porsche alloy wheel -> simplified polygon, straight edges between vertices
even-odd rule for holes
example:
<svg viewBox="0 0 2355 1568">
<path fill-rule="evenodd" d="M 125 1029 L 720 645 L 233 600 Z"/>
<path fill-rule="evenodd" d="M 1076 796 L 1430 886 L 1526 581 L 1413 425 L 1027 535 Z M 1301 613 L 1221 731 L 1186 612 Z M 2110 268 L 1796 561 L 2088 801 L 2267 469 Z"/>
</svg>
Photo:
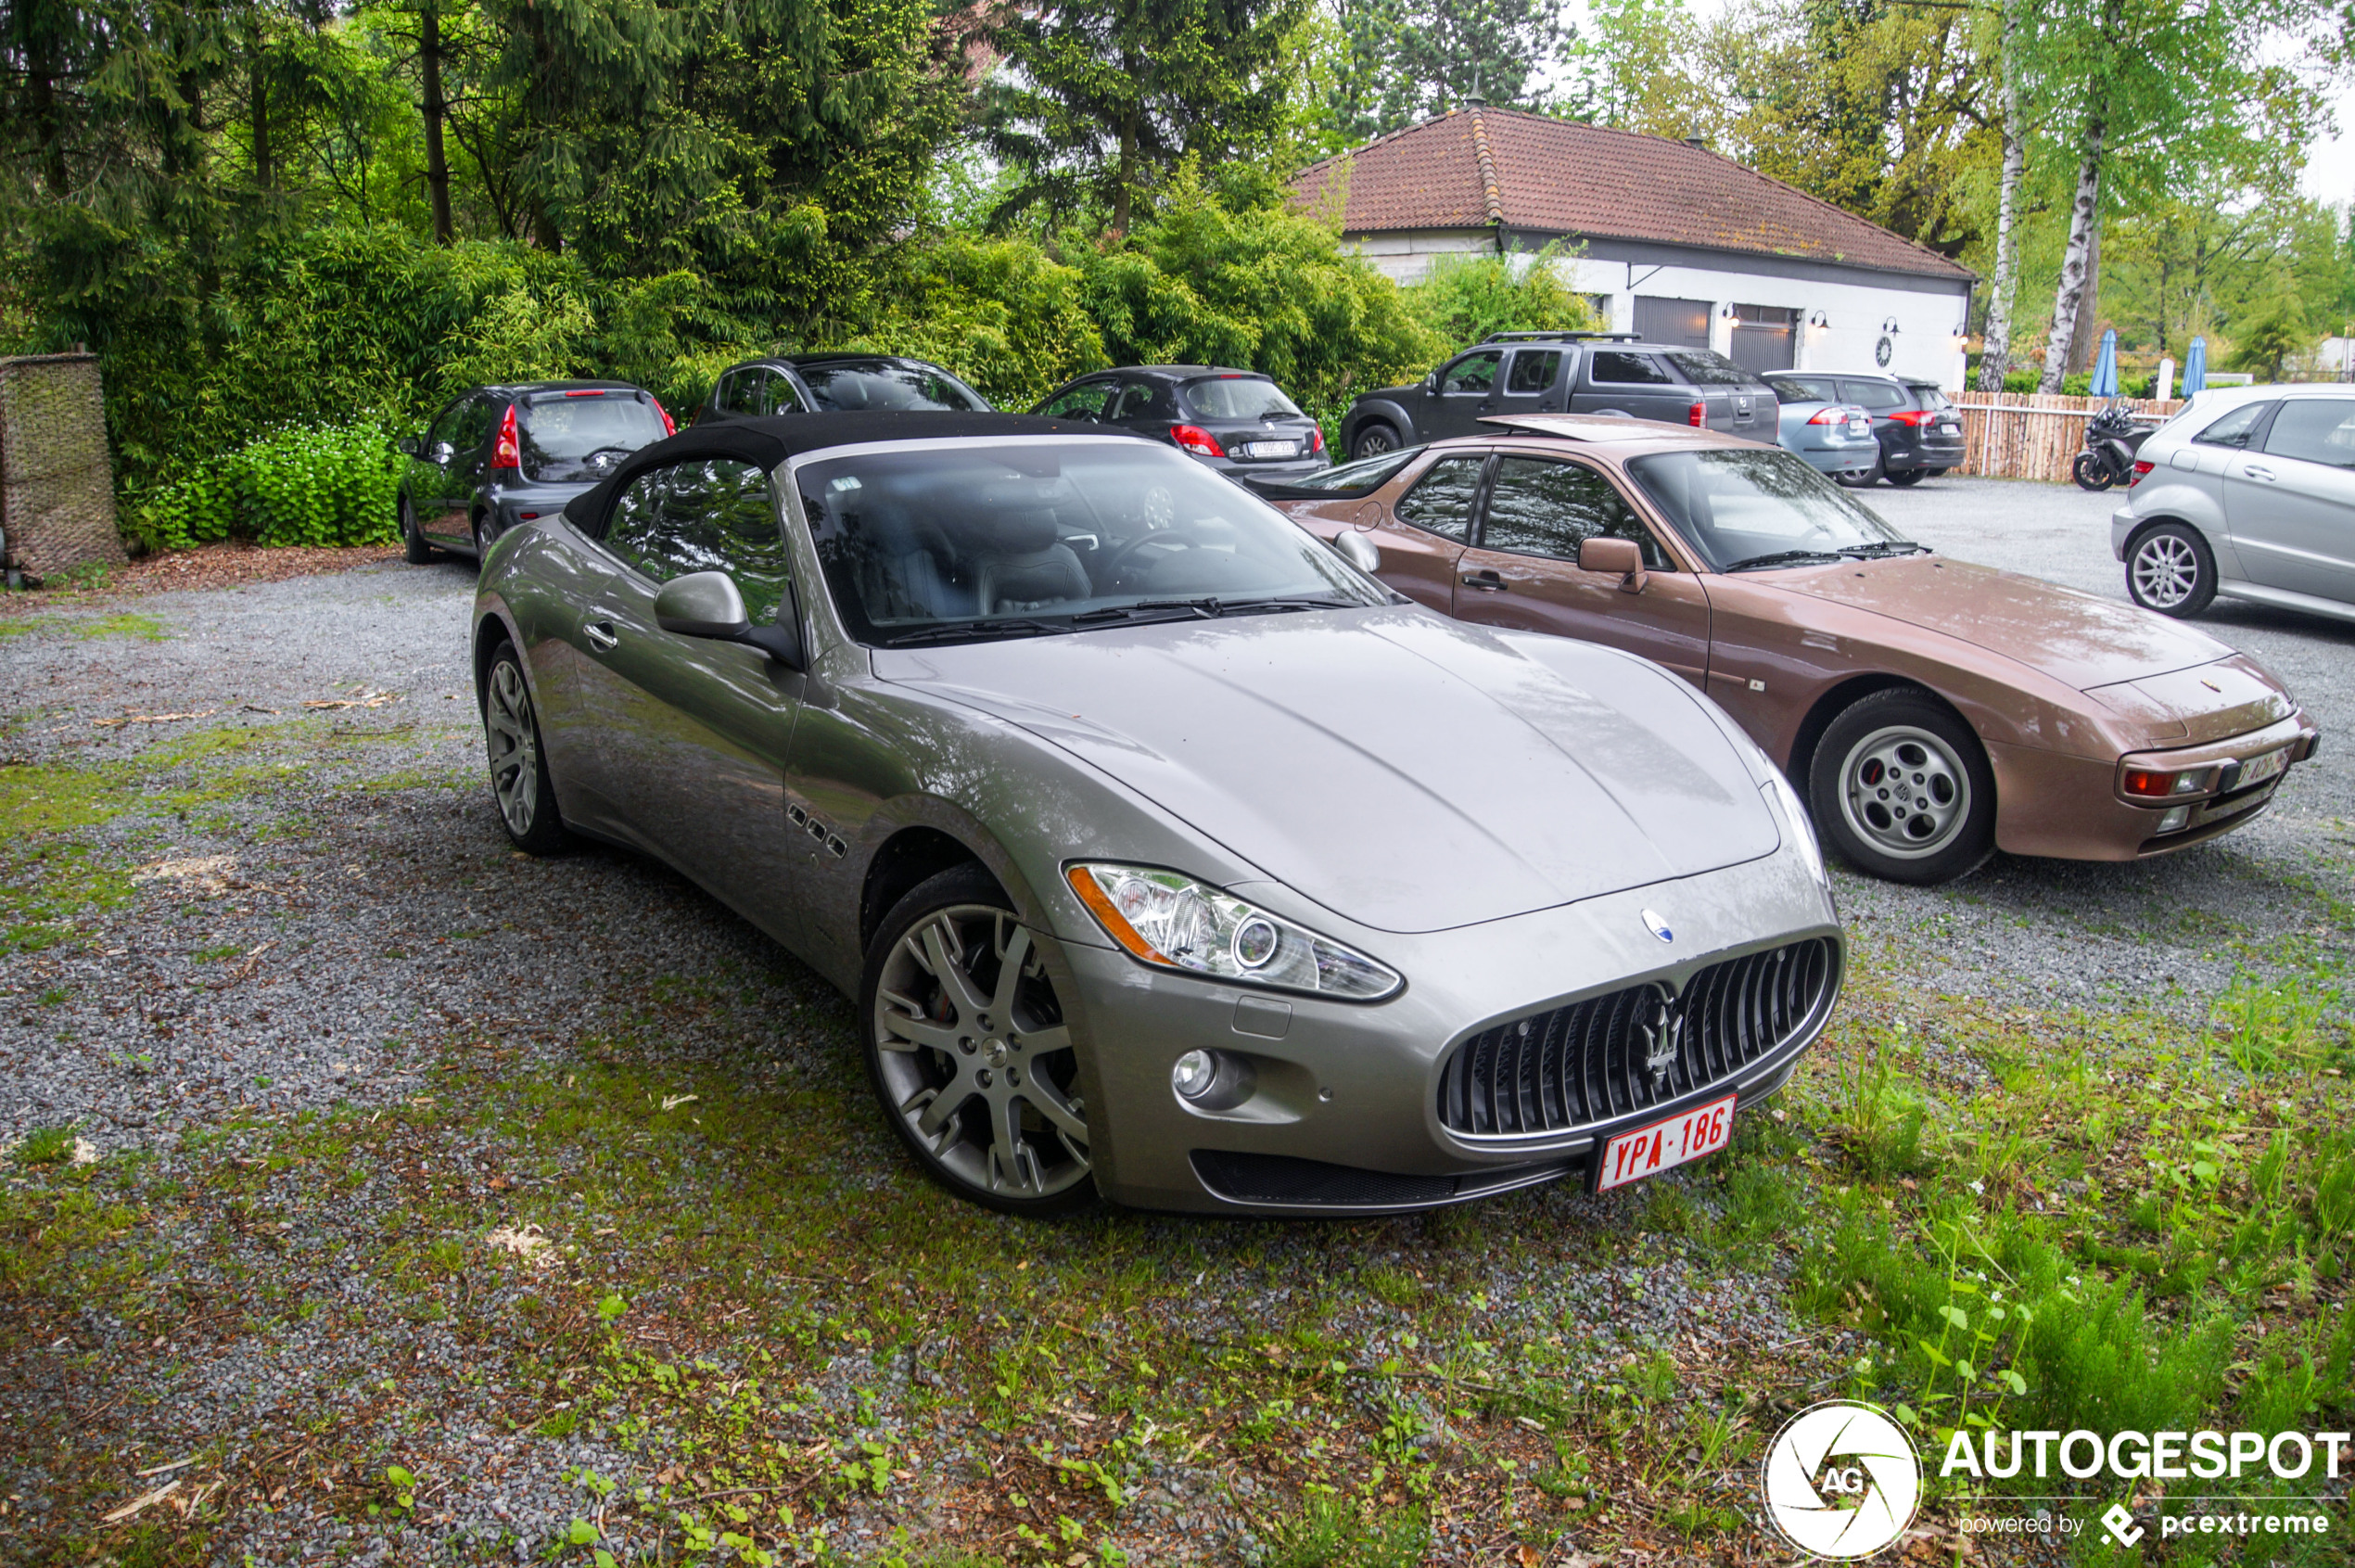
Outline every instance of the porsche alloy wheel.
<svg viewBox="0 0 2355 1568">
<path fill-rule="evenodd" d="M 1811 770 L 1810 804 L 1819 830 L 1852 865 L 1884 879 L 1926 885 L 1948 881 L 1978 867 L 1992 850 L 1994 802 L 1993 776 L 1976 737 L 1956 715 L 1925 691 L 1897 687 L 1863 698 L 1833 719 L 1818 746 Z"/>
<path fill-rule="evenodd" d="M 975 866 L 936 875 L 909 894 L 886 919 L 869 957 L 863 992 L 870 1077 L 892 1127 L 935 1180 L 961 1197 L 1003 1211 L 1044 1215 L 1083 1206 L 1095 1198 L 1084 1099 L 1078 1083 L 1076 1056 L 1054 988 L 1033 935 L 1008 908 L 993 879 Z"/>
<path fill-rule="evenodd" d="M 2139 606 L 2171 617 L 2187 618 L 2202 612 L 2214 598 L 2217 574 L 2211 553 L 2197 533 L 2184 525 L 2170 523 L 2153 529 L 2134 542 L 2129 554 L 2127 577 L 2130 597 Z"/>
</svg>

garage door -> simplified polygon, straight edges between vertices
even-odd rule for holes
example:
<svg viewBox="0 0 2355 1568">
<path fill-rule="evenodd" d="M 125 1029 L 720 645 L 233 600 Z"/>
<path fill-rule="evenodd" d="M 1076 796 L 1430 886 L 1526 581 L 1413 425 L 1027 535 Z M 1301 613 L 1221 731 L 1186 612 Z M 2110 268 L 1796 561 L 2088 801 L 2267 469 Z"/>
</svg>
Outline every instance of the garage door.
<svg viewBox="0 0 2355 1568">
<path fill-rule="evenodd" d="M 1660 297 L 1637 296 L 1635 300 L 1634 331 L 1646 341 L 1706 349 L 1710 346 L 1710 307 L 1707 301 Z"/>
<path fill-rule="evenodd" d="M 1731 356 L 1737 363 L 1757 374 L 1791 369 L 1795 364 L 1796 310 L 1788 308 L 1737 304 L 1731 344 Z"/>
</svg>

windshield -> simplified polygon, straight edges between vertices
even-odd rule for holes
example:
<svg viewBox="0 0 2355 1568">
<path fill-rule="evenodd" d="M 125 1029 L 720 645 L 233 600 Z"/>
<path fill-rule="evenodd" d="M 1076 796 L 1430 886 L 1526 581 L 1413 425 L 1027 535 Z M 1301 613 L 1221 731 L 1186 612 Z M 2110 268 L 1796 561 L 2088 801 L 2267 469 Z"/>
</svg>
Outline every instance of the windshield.
<svg viewBox="0 0 2355 1568">
<path fill-rule="evenodd" d="M 1324 472 L 1284 481 L 1286 489 L 1341 491 L 1372 490 L 1386 482 L 1425 449 L 1416 446 L 1335 466 Z"/>
<path fill-rule="evenodd" d="M 830 592 L 852 636 L 869 644 L 956 642 L 1086 630 L 1140 619 L 1386 604 L 1389 594 L 1270 506 L 1175 450 L 1139 441 L 999 441 L 924 451 L 902 447 L 808 464 L 798 471 L 797 484 Z"/>
<path fill-rule="evenodd" d="M 1800 459 L 1779 449 L 1682 451 L 1648 455 L 1630 461 L 1627 468 L 1676 529 L 1721 572 L 1770 564 L 1799 565 L 1814 558 L 1838 559 L 1842 553 L 1867 555 L 1907 553 L 1916 547 Z"/>
<path fill-rule="evenodd" d="M 1727 358 L 1706 350 L 1675 349 L 1663 351 L 1665 356 L 1692 385 L 1748 386 L 1756 384 L 1757 378 L 1750 372 Z"/>
<path fill-rule="evenodd" d="M 1186 399 L 1198 417 L 1210 418 L 1258 419 L 1270 416 L 1299 416 L 1301 412 L 1279 389 L 1268 380 L 1254 377 L 1219 377 L 1190 382 L 1185 389 Z"/>
<path fill-rule="evenodd" d="M 666 436 L 662 417 L 647 394 L 634 391 L 543 394 L 525 401 L 517 423 L 523 464 L 535 478 L 562 479 L 601 477 L 617 459 Z"/>
<path fill-rule="evenodd" d="M 990 406 L 945 374 L 932 367 L 877 360 L 798 365 L 797 372 L 809 389 L 820 410 L 831 412 L 874 410 L 906 411 L 988 412 Z"/>
</svg>

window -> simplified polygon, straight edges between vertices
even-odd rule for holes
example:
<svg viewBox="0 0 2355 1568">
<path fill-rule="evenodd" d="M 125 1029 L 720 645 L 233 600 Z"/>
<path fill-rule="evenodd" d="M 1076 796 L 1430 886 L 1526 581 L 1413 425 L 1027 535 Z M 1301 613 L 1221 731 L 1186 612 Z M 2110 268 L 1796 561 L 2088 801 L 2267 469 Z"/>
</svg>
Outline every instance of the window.
<svg viewBox="0 0 2355 1568">
<path fill-rule="evenodd" d="M 1144 417 L 1149 412 L 1156 395 L 1156 389 L 1148 383 L 1134 382 L 1127 385 L 1121 391 L 1108 418 L 1114 422 Z"/>
<path fill-rule="evenodd" d="M 1502 457 L 1498 462 L 1482 534 L 1483 548 L 1575 561 L 1581 542 L 1591 537 L 1624 538 L 1639 542 L 1648 569 L 1675 569 L 1666 552 L 1604 475 L 1582 465 L 1525 457 Z"/>
<path fill-rule="evenodd" d="M 453 402 L 442 411 L 433 426 L 425 444 L 428 454 L 437 445 L 447 444 L 456 450 L 458 433 L 464 422 L 465 412 L 474 400 L 464 397 Z"/>
<path fill-rule="evenodd" d="M 618 497 L 607 533 L 606 545 L 636 570 L 658 583 L 694 572 L 723 571 L 734 580 L 754 624 L 772 622 L 791 575 L 788 556 L 765 475 L 753 464 L 719 459 L 680 464 L 639 478 Z"/>
<path fill-rule="evenodd" d="M 1101 419 L 1115 389 L 1115 383 L 1106 380 L 1082 382 L 1064 390 L 1041 407 L 1038 412 L 1045 416 L 1088 420 Z"/>
<path fill-rule="evenodd" d="M 466 454 L 477 451 L 485 442 L 497 417 L 507 406 L 504 401 L 482 393 L 465 403 L 458 417 L 452 443 L 458 453 Z"/>
<path fill-rule="evenodd" d="M 1494 388 L 1502 356 L 1499 351 L 1490 351 L 1467 355 L 1448 365 L 1443 374 L 1440 389 L 1443 395 L 1468 394 L 1485 394 Z"/>
<path fill-rule="evenodd" d="M 1768 377 L 1768 387 L 1783 402 L 1838 402 L 1829 381 L 1818 379 L 1806 379 L 1784 376 Z"/>
<path fill-rule="evenodd" d="M 671 470 L 656 469 L 638 476 L 616 499 L 606 522 L 603 540 L 611 552 L 633 567 L 644 562 L 659 520 L 662 495 Z M 641 567 L 648 575 L 659 577 L 650 567 Z"/>
<path fill-rule="evenodd" d="M 2211 423 L 2194 439 L 2195 443 L 2245 449 L 2265 417 L 2277 405 L 2270 402 L 2258 402 L 2232 410 Z"/>
<path fill-rule="evenodd" d="M 1940 388 L 1933 384 L 1921 382 L 1907 382 L 1906 386 L 1915 397 L 1920 408 L 1933 411 L 1946 409 L 1954 406 Z"/>
<path fill-rule="evenodd" d="M 1592 382 L 1619 385 L 1671 385 L 1671 378 L 1651 356 L 1624 351 L 1598 350 L 1592 356 L 1589 375 Z"/>
<path fill-rule="evenodd" d="M 726 415 L 749 416 L 758 413 L 762 383 L 769 378 L 769 373 L 757 366 L 731 372 L 723 377 L 713 401 L 715 411 Z"/>
<path fill-rule="evenodd" d="M 1187 401 L 1198 416 L 1208 418 L 1258 419 L 1272 415 L 1297 417 L 1302 412 L 1273 382 L 1263 377 L 1222 376 L 1190 382 L 1185 389 Z"/>
<path fill-rule="evenodd" d="M 1418 446 L 1363 459 L 1290 481 L 1290 489 L 1340 491 L 1369 491 L 1381 486 L 1421 453 L 1424 448 Z"/>
<path fill-rule="evenodd" d="M 759 400 L 759 413 L 765 416 L 809 412 L 789 376 L 770 371 L 764 378 Z"/>
<path fill-rule="evenodd" d="M 1844 379 L 1839 383 L 1843 401 L 1855 403 L 1876 413 L 1880 413 L 1911 407 L 1910 400 L 1903 389 L 1895 384 L 1878 380 Z"/>
<path fill-rule="evenodd" d="M 522 460 L 528 472 L 538 480 L 595 479 L 611 471 L 622 457 L 665 437 L 661 418 L 650 400 L 633 391 L 596 395 L 541 394 L 526 401 L 518 423 Z"/>
<path fill-rule="evenodd" d="M 1751 386 L 1757 384 L 1757 377 L 1750 371 L 1731 360 L 1707 350 L 1683 349 L 1665 351 L 1663 356 L 1692 384 L 1698 386 Z"/>
<path fill-rule="evenodd" d="M 1476 456 L 1444 457 L 1430 467 L 1394 509 L 1401 521 L 1459 542 L 1468 542 L 1485 458 Z"/>
<path fill-rule="evenodd" d="M 2264 440 L 2264 451 L 2270 454 L 2341 467 L 2355 467 L 2355 399 L 2317 398 L 2284 401 Z"/>
<path fill-rule="evenodd" d="M 843 412 L 866 410 L 987 412 L 988 406 L 934 366 L 876 360 L 803 364 L 797 368 L 821 410 Z"/>
<path fill-rule="evenodd" d="M 1521 395 L 1541 394 L 1550 389 L 1555 383 L 1561 358 L 1560 351 L 1525 351 L 1514 354 L 1508 376 L 1507 390 L 1508 394 Z"/>
<path fill-rule="evenodd" d="M 1808 555 L 1835 560 L 1844 549 L 1881 553 L 1880 546 L 1907 544 L 1894 529 L 1791 453 L 1776 449 L 1750 448 L 1739 450 L 1691 450 L 1641 456 L 1629 463 L 1629 472 L 1684 539 L 1717 570 L 1725 571 L 1786 556 L 1796 562 Z"/>
</svg>

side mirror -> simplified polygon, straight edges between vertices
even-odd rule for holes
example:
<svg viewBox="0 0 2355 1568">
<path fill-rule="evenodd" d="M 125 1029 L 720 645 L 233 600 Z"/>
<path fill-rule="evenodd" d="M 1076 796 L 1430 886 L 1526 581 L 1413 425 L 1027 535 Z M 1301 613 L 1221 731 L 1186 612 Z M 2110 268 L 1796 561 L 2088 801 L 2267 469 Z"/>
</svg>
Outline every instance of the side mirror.
<svg viewBox="0 0 2355 1568">
<path fill-rule="evenodd" d="M 1639 544 L 1630 540 L 1591 536 L 1581 542 L 1577 561 L 1580 570 L 1621 577 L 1620 590 L 1628 593 L 1644 592 L 1648 580 Z"/>
<path fill-rule="evenodd" d="M 420 440 L 414 436 L 406 436 L 400 439 L 396 443 L 396 450 L 403 455 L 413 457 L 418 456 L 422 449 Z"/>
<path fill-rule="evenodd" d="M 654 606 L 656 624 L 662 631 L 677 635 L 738 643 L 757 648 L 791 668 L 800 669 L 803 661 L 797 631 L 781 625 L 753 627 L 739 591 L 726 572 L 709 571 L 684 575 L 666 582 L 656 594 Z"/>
<path fill-rule="evenodd" d="M 1335 553 L 1369 576 L 1378 572 L 1381 563 L 1380 550 L 1367 533 L 1355 528 L 1344 528 L 1330 542 Z"/>
<path fill-rule="evenodd" d="M 1422 384 L 1422 390 L 1427 394 L 1436 394 L 1439 389 L 1440 381 L 1439 372 L 1435 370 L 1426 376 Z"/>
<path fill-rule="evenodd" d="M 455 454 L 455 448 L 447 441 L 435 444 L 427 454 L 428 460 L 438 465 L 447 465 Z"/>
</svg>

